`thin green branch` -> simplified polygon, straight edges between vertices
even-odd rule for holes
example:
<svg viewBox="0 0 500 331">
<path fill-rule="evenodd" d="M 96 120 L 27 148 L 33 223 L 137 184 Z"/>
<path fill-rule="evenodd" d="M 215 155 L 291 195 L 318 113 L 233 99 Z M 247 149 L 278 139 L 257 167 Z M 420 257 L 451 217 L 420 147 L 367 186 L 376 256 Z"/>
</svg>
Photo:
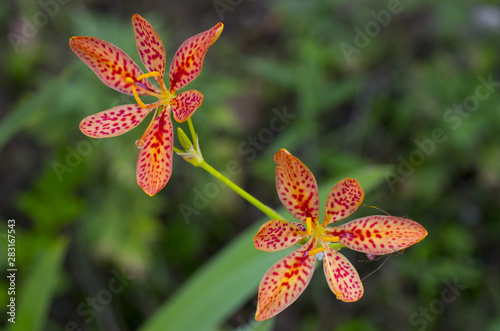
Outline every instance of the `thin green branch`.
<svg viewBox="0 0 500 331">
<path fill-rule="evenodd" d="M 274 210 L 264 204 L 248 193 L 219 172 L 212 167 L 204 161 L 199 165 L 199 166 L 219 180 L 241 196 L 272 219 L 277 220 L 284 220 L 283 216 L 282 216 Z"/>
</svg>

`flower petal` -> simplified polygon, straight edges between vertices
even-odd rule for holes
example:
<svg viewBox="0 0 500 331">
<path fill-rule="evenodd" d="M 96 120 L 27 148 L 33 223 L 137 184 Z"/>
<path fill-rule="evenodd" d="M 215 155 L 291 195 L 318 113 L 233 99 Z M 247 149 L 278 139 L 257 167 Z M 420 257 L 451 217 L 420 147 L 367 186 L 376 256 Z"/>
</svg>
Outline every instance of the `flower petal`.
<svg viewBox="0 0 500 331">
<path fill-rule="evenodd" d="M 132 18 L 132 22 L 134 29 L 135 40 L 138 52 L 144 65 L 149 72 L 157 71 L 161 74 L 157 79 L 158 81 L 162 81 L 166 65 L 166 52 L 162 41 L 158 34 L 149 23 L 149 22 L 136 13 Z"/>
<path fill-rule="evenodd" d="M 358 273 L 351 263 L 341 254 L 325 244 L 323 245 L 328 248 L 325 249 L 324 254 L 323 268 L 329 287 L 339 300 L 346 302 L 353 302 L 358 300 L 363 296 L 364 291 L 362 283 Z"/>
<path fill-rule="evenodd" d="M 171 100 L 171 104 L 174 117 L 177 122 L 181 123 L 185 121 L 192 116 L 196 109 L 200 107 L 204 98 L 203 94 L 198 91 L 194 90 L 190 90 L 181 93 L 176 96 Z"/>
<path fill-rule="evenodd" d="M 169 74 L 170 80 L 170 90 L 174 92 L 180 89 L 196 78 L 199 74 L 202 68 L 204 58 L 209 47 L 217 40 L 223 29 L 223 24 L 219 22 L 213 27 L 186 40 L 180 47 L 173 58 Z"/>
<path fill-rule="evenodd" d="M 156 104 L 147 105 L 147 108 L 143 109 L 138 104 L 126 104 L 109 109 L 87 117 L 80 122 L 80 130 L 89 137 L 98 138 L 112 137 L 120 135 L 134 128 L 141 123 L 145 116 L 149 114 Z"/>
<path fill-rule="evenodd" d="M 135 63 L 124 51 L 110 43 L 98 38 L 81 36 L 71 38 L 69 44 L 74 53 L 86 64 L 94 71 L 104 84 L 120 92 L 127 94 L 132 94 L 131 84 L 125 81 L 127 77 L 131 77 L 135 81 L 137 81 L 137 77 L 143 74 L 142 70 Z M 146 79 L 139 81 L 149 90 L 158 93 L 159 89 Z M 146 95 L 145 91 L 138 89 L 137 91 L 139 95 Z"/>
<path fill-rule="evenodd" d="M 274 159 L 278 166 L 276 169 L 276 186 L 279 197 L 282 203 L 293 216 L 300 221 L 305 222 L 307 217 L 311 217 L 313 222 L 317 222 L 319 211 L 319 207 L 318 192 L 316 180 L 312 173 L 300 160 L 293 156 L 285 149 L 281 149 L 275 154 Z"/>
<path fill-rule="evenodd" d="M 254 238 L 254 244 L 257 249 L 269 252 L 278 251 L 292 246 L 303 238 L 307 236 L 306 228 L 302 225 L 298 223 L 292 223 L 281 220 L 271 220 L 261 226 Z"/>
<path fill-rule="evenodd" d="M 139 185 L 148 195 L 152 196 L 161 190 L 167 183 L 171 175 L 172 167 L 173 139 L 173 134 L 172 125 L 168 108 L 165 108 L 160 115 L 154 121 L 138 157 L 137 170 L 137 181 Z"/>
<path fill-rule="evenodd" d="M 333 187 L 329 193 L 326 203 L 325 210 L 325 218 L 323 224 L 324 227 L 332 223 L 345 218 L 352 214 L 362 203 L 364 196 L 364 192 L 357 180 L 348 178 L 342 180 Z"/>
<path fill-rule="evenodd" d="M 379 255 L 391 253 L 404 249 L 420 241 L 427 235 L 427 231 L 418 223 L 406 218 L 390 216 L 381 216 L 377 215 L 360 218 L 334 228 L 328 229 L 326 231 L 329 236 L 337 236 L 340 238 L 339 243 L 351 249 L 373 255 Z"/>
<path fill-rule="evenodd" d="M 314 271 L 316 256 L 309 256 L 307 253 L 317 245 L 317 239 L 312 239 L 297 250 L 283 258 L 270 268 L 264 276 L 259 286 L 258 303 L 255 319 L 259 321 L 265 320 L 270 318 L 281 312 L 295 301 L 305 289 L 309 283 Z"/>
</svg>

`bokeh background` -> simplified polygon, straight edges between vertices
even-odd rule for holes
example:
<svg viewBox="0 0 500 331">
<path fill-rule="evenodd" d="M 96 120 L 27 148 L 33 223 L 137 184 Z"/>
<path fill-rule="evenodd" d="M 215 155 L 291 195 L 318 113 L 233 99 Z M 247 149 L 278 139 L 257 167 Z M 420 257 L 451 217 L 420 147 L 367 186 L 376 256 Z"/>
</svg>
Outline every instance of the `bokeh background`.
<svg viewBox="0 0 500 331">
<path fill-rule="evenodd" d="M 6 0 L 0 8 L 1 51 L 0 110 L 0 204 L 2 253 L 0 288 L 1 325 L 11 330 L 412 330 L 500 330 L 500 214 L 498 210 L 500 199 L 500 5 L 494 1 L 348 1 L 254 0 L 154 1 Z M 328 288 L 320 267 L 304 294 L 293 305 L 267 323 L 254 322 L 257 287 L 264 272 L 281 257 L 280 253 L 258 253 L 252 246 L 251 236 L 268 218 L 201 170 L 174 156 L 174 173 L 166 188 L 150 199 L 135 183 L 135 168 L 138 151 L 134 144 L 148 124 L 114 139 L 94 140 L 82 135 L 77 126 L 84 117 L 134 99 L 106 87 L 68 48 L 68 39 L 76 35 L 95 36 L 116 44 L 139 63 L 130 20 L 135 12 L 149 20 L 163 39 L 169 60 L 183 40 L 222 21 L 226 26 L 219 40 L 209 49 L 201 75 L 188 87 L 200 90 L 206 99 L 193 118 L 205 159 L 217 169 L 228 172 L 236 183 L 273 208 L 281 208 L 275 190 L 273 153 L 285 147 L 312 169 L 323 191 L 321 199 L 337 180 L 351 175 L 360 180 L 367 192 L 364 204 L 353 217 L 383 213 L 369 206 L 419 221 L 430 233 L 425 240 L 399 254 L 369 262 L 362 253 L 345 252 L 364 279 L 365 295 L 359 302 L 349 304 L 338 301 Z M 7 285 L 7 219 L 16 220 L 16 325 L 6 322 Z"/>
</svg>

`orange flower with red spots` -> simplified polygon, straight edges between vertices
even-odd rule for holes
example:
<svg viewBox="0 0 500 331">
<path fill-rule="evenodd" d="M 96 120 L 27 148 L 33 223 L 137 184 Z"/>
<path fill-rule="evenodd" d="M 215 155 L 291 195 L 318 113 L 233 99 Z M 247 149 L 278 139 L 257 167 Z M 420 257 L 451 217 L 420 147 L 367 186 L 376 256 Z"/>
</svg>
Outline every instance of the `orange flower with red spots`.
<svg viewBox="0 0 500 331">
<path fill-rule="evenodd" d="M 81 131 L 88 136 L 95 138 L 101 138 L 118 136 L 136 127 L 151 111 L 155 110 L 152 121 L 142 137 L 136 144 L 140 148 L 136 175 L 139 186 L 150 196 L 154 195 L 166 185 L 171 175 L 173 147 L 173 130 L 170 115 L 171 110 L 176 121 L 181 123 L 189 119 L 202 103 L 204 97 L 199 91 L 191 90 L 177 94 L 177 92 L 197 77 L 201 71 L 205 55 L 211 45 L 217 40 L 223 29 L 223 23 L 218 23 L 212 28 L 190 38 L 183 43 L 175 54 L 169 72 L 170 88 L 166 87 L 163 79 L 166 66 L 166 55 L 164 46 L 158 34 L 144 18 L 136 14 L 132 19 L 136 44 L 141 60 L 148 71 L 145 75 L 135 62 L 119 48 L 108 42 L 97 38 L 81 36 L 71 38 L 69 44 L 74 53 L 97 74 L 104 84 L 120 92 L 134 96 L 138 104 L 128 104 L 115 107 L 87 117 L 80 124 Z M 144 104 L 139 97 L 146 95 L 157 97 L 157 101 L 150 104 Z M 152 83 L 148 78 L 154 78 L 158 86 Z M 160 113 L 157 117 L 158 109 Z"/>
<path fill-rule="evenodd" d="M 324 252 L 323 268 L 329 287 L 339 300 L 346 302 L 354 302 L 361 298 L 364 291 L 362 283 L 356 270 L 346 258 L 329 244 L 334 243 L 339 247 L 344 246 L 373 256 L 391 253 L 408 247 L 420 241 L 427 235 L 427 231 L 419 224 L 409 219 L 390 216 L 372 216 L 364 217 L 336 227 L 326 227 L 351 215 L 362 204 L 364 192 L 357 180 L 348 178 L 341 181 L 334 186 L 329 193 L 325 208 L 324 222 L 319 223 L 319 198 L 316 180 L 313 174 L 300 160 L 293 156 L 286 149 L 282 149 L 275 154 L 274 159 L 277 164 L 276 171 L 276 185 L 279 197 L 285 207 L 300 223 L 292 223 L 281 220 L 271 220 L 263 225 L 254 238 L 255 248 L 270 252 L 281 250 L 292 246 L 307 237 L 307 242 L 300 248 L 283 258 L 270 268 L 264 276 L 259 286 L 256 319 L 261 321 L 272 317 L 281 312 L 296 300 L 308 285 L 313 275 L 317 253 Z"/>
</svg>

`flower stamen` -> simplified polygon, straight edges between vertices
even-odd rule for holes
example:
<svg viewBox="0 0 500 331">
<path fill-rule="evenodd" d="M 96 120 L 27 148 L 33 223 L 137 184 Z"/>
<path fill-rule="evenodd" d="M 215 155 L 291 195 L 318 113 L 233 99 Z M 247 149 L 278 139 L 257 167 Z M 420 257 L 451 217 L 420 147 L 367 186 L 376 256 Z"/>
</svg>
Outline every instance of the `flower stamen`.
<svg viewBox="0 0 500 331">
<path fill-rule="evenodd" d="M 153 72 L 146 73 L 141 75 L 137 77 L 137 83 L 136 87 L 140 88 L 142 90 L 147 94 L 151 96 L 156 97 L 161 100 L 162 95 L 160 94 L 155 93 L 147 89 L 146 90 L 146 86 L 138 82 L 141 80 L 147 78 L 154 77 L 158 77 L 162 75 L 157 71 L 153 71 Z M 159 85 L 164 85 L 162 80 L 157 82 L 161 84 Z M 162 90 L 163 92 L 163 87 Z"/>
<path fill-rule="evenodd" d="M 146 94 L 157 98 L 160 99 L 162 98 L 162 95 L 160 94 L 155 93 L 146 89 L 144 85 L 140 83 L 136 83 L 136 87 L 144 91 Z"/>
<path fill-rule="evenodd" d="M 162 95 L 160 94 L 155 93 L 146 89 L 144 85 L 140 83 L 136 83 L 136 87 L 144 91 L 147 95 L 155 97 L 159 99 L 163 98 L 162 97 Z"/>
<path fill-rule="evenodd" d="M 137 104 L 143 109 L 147 107 L 140 99 L 137 90 L 138 88 L 145 92 L 148 95 L 161 99 L 162 97 L 161 95 L 148 90 L 142 83 L 139 83 L 140 80 L 151 77 L 155 77 L 160 76 L 160 73 L 156 71 L 152 72 L 151 72 L 144 74 L 143 74 L 137 77 L 137 83 L 133 78 L 129 77 L 125 77 L 125 81 L 131 85 L 133 95 L 136 100 Z"/>
<path fill-rule="evenodd" d="M 326 242 L 336 243 L 339 242 L 340 238 L 341 237 L 336 236 L 334 237 L 323 237 L 320 239 Z"/>
<path fill-rule="evenodd" d="M 136 89 L 136 85 L 134 81 L 131 77 L 126 77 L 125 81 L 130 84 L 132 84 L 131 86 L 133 95 L 136 100 L 137 104 L 142 108 L 146 108 L 146 106 L 140 99 Z"/>
<path fill-rule="evenodd" d="M 308 235 L 311 236 L 312 234 L 312 221 L 311 217 L 307 217 L 306 220 L 306 226 Z"/>
<path fill-rule="evenodd" d="M 327 248 L 325 247 L 319 247 L 321 248 L 317 248 L 310 251 L 308 253 L 309 256 L 313 256 L 317 254 L 318 253 L 322 252 Z"/>
<path fill-rule="evenodd" d="M 161 75 L 158 71 L 152 71 L 154 72 L 149 72 L 141 75 L 137 77 L 138 82 L 139 81 L 145 78 L 153 77 L 157 77 Z"/>
</svg>

